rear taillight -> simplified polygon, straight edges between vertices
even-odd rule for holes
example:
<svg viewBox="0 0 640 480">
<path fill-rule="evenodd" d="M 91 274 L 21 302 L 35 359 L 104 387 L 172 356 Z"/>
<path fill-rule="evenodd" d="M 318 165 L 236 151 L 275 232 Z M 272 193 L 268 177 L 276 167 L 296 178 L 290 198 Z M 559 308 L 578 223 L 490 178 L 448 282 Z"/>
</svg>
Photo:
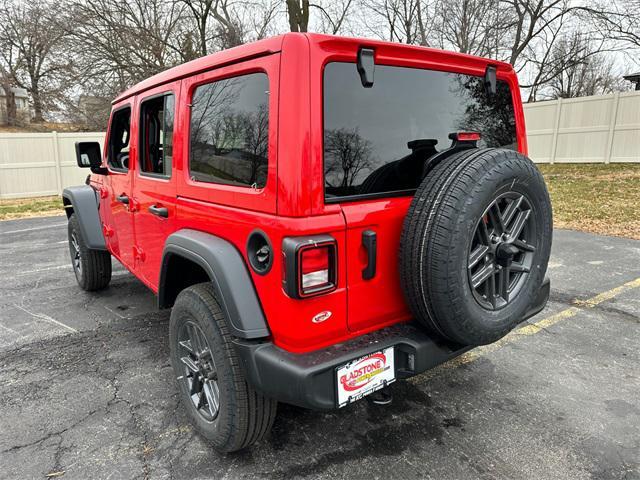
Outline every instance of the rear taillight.
<svg viewBox="0 0 640 480">
<path fill-rule="evenodd" d="M 327 235 L 318 235 L 309 237 L 296 237 L 286 238 L 283 242 L 284 266 L 283 287 L 288 295 L 293 298 L 304 298 L 329 292 L 335 289 L 337 285 L 337 251 L 335 238 Z"/>
</svg>

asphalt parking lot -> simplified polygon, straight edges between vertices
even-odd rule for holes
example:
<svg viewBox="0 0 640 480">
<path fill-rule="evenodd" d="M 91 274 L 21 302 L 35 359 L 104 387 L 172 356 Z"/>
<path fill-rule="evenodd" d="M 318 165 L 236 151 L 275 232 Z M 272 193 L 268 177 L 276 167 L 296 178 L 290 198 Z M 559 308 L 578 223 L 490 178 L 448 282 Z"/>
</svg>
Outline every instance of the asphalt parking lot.
<svg viewBox="0 0 640 480">
<path fill-rule="evenodd" d="M 393 385 L 394 401 L 390 407 L 378 407 L 363 401 L 332 413 L 319 413 L 281 405 L 275 427 L 264 442 L 247 451 L 222 457 L 210 449 L 192 430 L 179 405 L 167 345 L 168 312 L 156 312 L 154 296 L 132 276 L 117 266 L 109 289 L 92 295 L 78 289 L 69 261 L 65 217 L 0 221 L 0 479 L 53 478 L 71 479 L 194 478 L 291 478 L 576 479 L 640 479 L 640 241 L 556 230 L 549 274 L 552 281 L 552 298 L 546 310 L 497 344 L 474 351 L 425 375 Z"/>
</svg>

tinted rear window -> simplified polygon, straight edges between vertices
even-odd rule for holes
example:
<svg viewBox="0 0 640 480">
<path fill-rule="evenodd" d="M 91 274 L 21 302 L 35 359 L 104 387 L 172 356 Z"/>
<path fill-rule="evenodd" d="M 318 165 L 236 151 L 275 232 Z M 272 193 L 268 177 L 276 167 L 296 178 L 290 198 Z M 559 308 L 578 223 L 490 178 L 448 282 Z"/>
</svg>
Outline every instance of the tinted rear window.
<svg viewBox="0 0 640 480">
<path fill-rule="evenodd" d="M 479 131 L 483 137 L 478 146 L 517 148 L 515 122 L 511 92 L 506 82 L 498 81 L 496 95 L 489 99 L 485 93 L 483 78 L 461 74 L 400 67 L 375 65 L 375 82 L 372 88 L 363 88 L 355 64 L 333 62 L 324 67 L 324 155 L 325 193 L 328 200 L 361 195 L 377 195 L 392 192 L 415 190 L 421 181 L 422 166 L 427 158 L 451 145 L 450 133 L 460 131 Z"/>
<path fill-rule="evenodd" d="M 265 187 L 268 164 L 268 146 L 269 116 L 268 105 L 269 91 L 268 76 L 263 73 L 253 73 L 242 76 L 220 80 L 199 86 L 195 90 L 192 101 L 190 140 L 190 174 L 196 181 L 260 188 Z"/>
</svg>

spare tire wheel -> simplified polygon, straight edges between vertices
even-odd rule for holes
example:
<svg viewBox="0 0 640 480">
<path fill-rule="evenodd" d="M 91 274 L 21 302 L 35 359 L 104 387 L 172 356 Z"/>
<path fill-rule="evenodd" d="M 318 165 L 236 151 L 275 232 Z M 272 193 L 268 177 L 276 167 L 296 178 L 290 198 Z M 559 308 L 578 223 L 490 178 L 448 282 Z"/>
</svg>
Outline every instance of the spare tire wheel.
<svg viewBox="0 0 640 480">
<path fill-rule="evenodd" d="M 477 345 L 490 343 L 502 337 L 520 322 L 534 300 L 545 276 L 551 246 L 552 218 L 550 199 L 542 176 L 530 159 L 515 151 L 503 149 L 474 148 L 455 153 L 431 170 L 417 190 L 404 222 L 400 246 L 400 279 L 408 304 L 417 320 L 430 330 L 452 341 L 467 345 Z"/>
</svg>

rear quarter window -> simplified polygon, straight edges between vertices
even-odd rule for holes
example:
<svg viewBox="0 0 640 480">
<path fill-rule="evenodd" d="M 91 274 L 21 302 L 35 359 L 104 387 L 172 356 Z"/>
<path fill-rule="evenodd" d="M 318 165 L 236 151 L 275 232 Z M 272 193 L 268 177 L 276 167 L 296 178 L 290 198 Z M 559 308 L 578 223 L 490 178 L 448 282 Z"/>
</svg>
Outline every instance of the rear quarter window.
<svg viewBox="0 0 640 480">
<path fill-rule="evenodd" d="M 193 93 L 190 127 L 190 175 L 195 181 L 259 188 L 265 187 L 268 164 L 268 147 L 269 113 L 268 108 L 269 86 L 267 74 L 262 73 L 254 73 L 216 81 L 198 86 Z"/>
<path fill-rule="evenodd" d="M 363 88 L 355 64 L 334 62 L 326 65 L 324 73 L 324 157 L 325 195 L 329 201 L 364 195 L 378 195 L 394 192 L 413 192 L 421 181 L 422 167 L 426 159 L 451 145 L 450 133 L 460 131 L 480 132 L 482 136 L 479 146 L 498 147 L 517 149 L 516 129 L 511 91 L 505 81 L 497 81 L 497 95 L 490 97 L 485 93 L 483 77 L 453 73 L 392 66 L 375 65 L 375 84 L 370 88 Z"/>
</svg>

